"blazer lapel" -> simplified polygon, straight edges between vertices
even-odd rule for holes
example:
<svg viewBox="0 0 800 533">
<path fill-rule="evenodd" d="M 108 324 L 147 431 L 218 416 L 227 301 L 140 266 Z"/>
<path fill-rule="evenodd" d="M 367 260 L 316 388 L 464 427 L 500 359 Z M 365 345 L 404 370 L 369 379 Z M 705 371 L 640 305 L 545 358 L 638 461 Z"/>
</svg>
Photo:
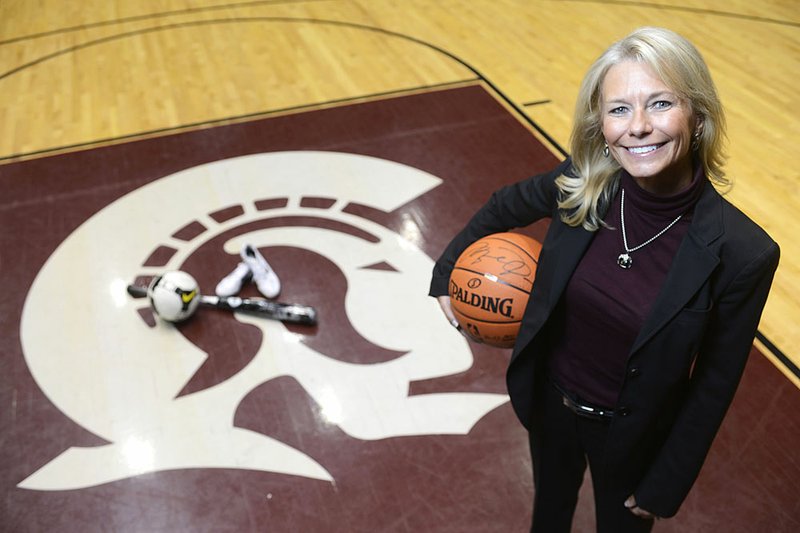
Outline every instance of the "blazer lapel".
<svg viewBox="0 0 800 533">
<path fill-rule="evenodd" d="M 551 270 L 548 274 L 547 283 L 542 283 L 547 289 L 546 303 L 548 311 L 552 311 L 562 296 L 568 282 L 586 251 L 595 233 L 587 231 L 581 227 L 570 227 L 565 225 L 563 236 L 554 243 L 555 260 L 551 262 Z"/>
<path fill-rule="evenodd" d="M 536 279 L 523 320 L 522 331 L 511 360 L 532 340 L 547 320 L 558 302 L 571 276 L 595 234 L 580 227 L 571 227 L 554 219 L 551 223 L 551 232 L 545 240 L 543 252 L 547 254 L 547 260 L 540 263 L 536 273 Z"/>
<path fill-rule="evenodd" d="M 630 353 L 634 353 L 673 318 L 703 286 L 719 263 L 719 257 L 710 244 L 723 234 L 722 207 L 722 199 L 710 182 L 706 182 L 703 192 L 695 207 L 691 226 L 678 251 L 663 286 L 643 327 L 634 343 Z"/>
</svg>

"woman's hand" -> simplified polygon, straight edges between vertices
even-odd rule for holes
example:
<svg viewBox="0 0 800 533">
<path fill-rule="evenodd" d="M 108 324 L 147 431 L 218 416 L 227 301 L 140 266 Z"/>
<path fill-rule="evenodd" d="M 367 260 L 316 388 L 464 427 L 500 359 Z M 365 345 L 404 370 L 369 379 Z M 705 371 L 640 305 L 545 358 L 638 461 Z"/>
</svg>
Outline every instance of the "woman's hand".
<svg viewBox="0 0 800 533">
<path fill-rule="evenodd" d="M 629 509 L 631 513 L 635 515 L 640 518 L 654 520 L 660 518 L 653 514 L 639 507 L 636 502 L 634 495 L 630 495 L 624 503 L 625 507 Z"/>
<path fill-rule="evenodd" d="M 463 336 L 469 341 L 474 342 L 480 342 L 480 340 L 472 337 L 461 327 L 453 312 L 451 304 L 451 300 L 449 296 L 439 296 L 437 299 L 444 314 L 448 320 L 457 330 Z"/>
<path fill-rule="evenodd" d="M 438 302 L 444 314 L 448 320 L 452 325 L 458 329 L 459 327 L 458 321 L 456 319 L 452 310 L 451 304 L 450 297 L 446 295 L 437 297 Z"/>
</svg>

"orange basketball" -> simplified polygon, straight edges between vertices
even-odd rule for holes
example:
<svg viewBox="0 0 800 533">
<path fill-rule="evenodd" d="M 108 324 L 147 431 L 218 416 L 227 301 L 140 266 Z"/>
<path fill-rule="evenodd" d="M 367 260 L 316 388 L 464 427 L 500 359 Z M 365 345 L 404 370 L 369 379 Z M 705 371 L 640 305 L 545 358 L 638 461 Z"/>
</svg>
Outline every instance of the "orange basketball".
<svg viewBox="0 0 800 533">
<path fill-rule="evenodd" d="M 541 244 L 532 238 L 520 234 L 507 232 L 490 235 L 480 239 L 465 249 L 456 262 L 450 278 L 449 293 L 454 314 L 464 331 L 476 341 L 503 348 L 513 347 L 521 324 L 522 317 L 530 295 L 537 267 Z"/>
</svg>

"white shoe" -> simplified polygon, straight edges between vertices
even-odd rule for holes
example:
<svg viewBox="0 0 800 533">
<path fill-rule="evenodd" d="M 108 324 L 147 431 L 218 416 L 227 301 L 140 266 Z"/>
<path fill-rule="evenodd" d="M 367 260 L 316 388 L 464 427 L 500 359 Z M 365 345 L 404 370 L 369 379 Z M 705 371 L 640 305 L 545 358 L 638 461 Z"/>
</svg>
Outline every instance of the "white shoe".
<svg viewBox="0 0 800 533">
<path fill-rule="evenodd" d="M 235 295 L 239 293 L 244 283 L 252 277 L 252 272 L 250 268 L 247 264 L 240 262 L 233 271 L 223 278 L 217 285 L 215 291 L 218 297 L 227 297 Z"/>
<path fill-rule="evenodd" d="M 252 279 L 255 283 L 259 291 L 267 298 L 275 298 L 280 293 L 281 287 L 280 281 L 266 260 L 258 250 L 258 249 L 246 243 L 240 253 L 241 257 L 252 273 Z"/>
</svg>

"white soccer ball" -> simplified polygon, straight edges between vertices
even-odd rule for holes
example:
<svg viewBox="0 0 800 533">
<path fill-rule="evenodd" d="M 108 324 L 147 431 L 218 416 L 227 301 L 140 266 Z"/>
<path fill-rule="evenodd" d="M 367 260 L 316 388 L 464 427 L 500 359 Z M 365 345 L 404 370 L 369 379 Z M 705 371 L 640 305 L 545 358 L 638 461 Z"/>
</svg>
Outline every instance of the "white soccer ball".
<svg viewBox="0 0 800 533">
<path fill-rule="evenodd" d="M 171 271 L 155 277 L 151 282 L 148 288 L 148 296 L 152 310 L 159 317 L 170 322 L 179 322 L 187 319 L 193 314 L 200 302 L 200 295 L 197 281 L 188 273 L 181 271 Z"/>
</svg>

